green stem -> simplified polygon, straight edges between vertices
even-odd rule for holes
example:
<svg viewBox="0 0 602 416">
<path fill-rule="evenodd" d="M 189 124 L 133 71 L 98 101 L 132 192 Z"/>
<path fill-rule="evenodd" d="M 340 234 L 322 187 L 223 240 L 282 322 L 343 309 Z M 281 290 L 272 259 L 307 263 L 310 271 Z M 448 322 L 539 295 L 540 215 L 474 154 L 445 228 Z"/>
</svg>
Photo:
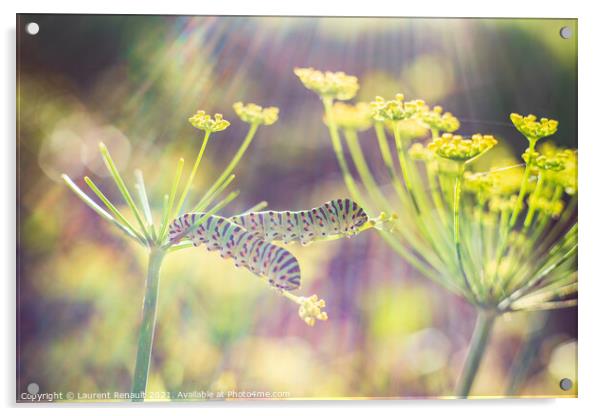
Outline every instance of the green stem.
<svg viewBox="0 0 602 416">
<path fill-rule="evenodd" d="M 374 126 L 380 150 L 387 172 L 391 180 L 391 182 L 403 206 L 410 205 L 407 196 L 404 191 L 403 185 L 399 179 L 393 164 L 393 159 L 389 147 L 384 126 L 382 122 L 376 122 Z"/>
<path fill-rule="evenodd" d="M 160 269 L 166 251 L 160 248 L 152 248 L 149 255 L 149 261 L 146 284 L 146 289 L 144 298 L 142 320 L 139 333 L 135 371 L 134 372 L 132 392 L 137 397 L 132 399 L 134 401 L 144 401 L 150 365 L 153 339 L 156 321 L 157 301 L 158 300 Z"/>
<path fill-rule="evenodd" d="M 261 201 L 250 208 L 244 211 L 240 214 L 238 215 L 245 215 L 254 212 L 258 212 L 263 210 L 268 206 L 268 202 L 266 201 Z"/>
<path fill-rule="evenodd" d="M 440 219 L 444 228 L 448 229 L 448 220 L 447 215 L 445 212 L 443 201 L 441 195 L 440 186 L 437 185 L 436 176 L 436 169 L 433 161 L 426 161 L 425 163 L 427 175 L 427 178 L 431 192 L 434 204 Z"/>
<path fill-rule="evenodd" d="M 527 232 L 532 223 L 535 212 L 535 204 L 530 203 L 524 223 L 524 231 Z M 531 197 L 530 201 L 532 201 L 539 197 L 541 193 L 543 186 L 544 181 L 542 172 L 540 172 L 537 181 L 535 189 Z"/>
<path fill-rule="evenodd" d="M 199 152 L 196 160 L 185 186 L 175 210 L 176 215 L 179 215 L 181 209 L 188 194 L 204 153 L 211 134 L 210 131 L 206 131 L 201 148 Z"/>
<path fill-rule="evenodd" d="M 381 208 L 389 212 L 394 211 L 388 201 L 380 191 L 377 183 L 369 168 L 358 141 L 357 131 L 348 129 L 343 132 L 344 133 L 351 156 L 356 168 L 365 187 L 367 189 L 372 200 L 377 201 Z"/>
<path fill-rule="evenodd" d="M 229 185 L 235 178 L 235 174 L 231 174 L 226 180 L 222 182 L 220 186 L 219 186 L 210 194 L 205 196 L 192 208 L 191 212 L 201 212 L 207 208 Z"/>
<path fill-rule="evenodd" d="M 464 174 L 465 165 L 462 162 L 459 166 L 455 181 L 454 190 L 454 202 L 453 206 L 454 218 L 454 243 L 459 269 L 462 275 L 466 288 L 471 295 L 473 293 L 472 288 L 465 270 L 462 257 L 461 246 L 460 210 L 461 198 L 462 185 Z"/>
<path fill-rule="evenodd" d="M 144 245 L 146 244 L 144 238 L 133 226 L 121 213 L 111 202 L 89 177 L 85 176 L 84 180 L 90 188 L 98 197 L 105 205 L 113 215 L 115 219 L 119 222 L 132 233 L 137 237 L 140 242 Z"/>
<path fill-rule="evenodd" d="M 145 239 L 137 234 L 135 230 L 121 223 L 97 204 L 78 187 L 66 174 L 62 174 L 61 176 L 67 185 L 83 202 L 100 216 L 116 226 L 130 237 L 144 245 L 148 244 Z"/>
<path fill-rule="evenodd" d="M 205 204 L 205 199 L 211 196 L 214 192 L 230 175 L 239 162 L 242 157 L 246 151 L 252 141 L 257 130 L 259 126 L 258 124 L 251 124 L 247 134 L 243 142 L 230 162 L 217 180 L 216 180 L 197 205 L 201 206 Z"/>
<path fill-rule="evenodd" d="M 138 192 L 138 194 L 142 207 L 144 216 L 146 221 L 146 225 L 150 233 L 153 240 L 156 240 L 156 234 L 153 222 L 153 219 L 149 201 L 145 185 L 143 176 L 142 171 L 138 170 L 134 172 L 136 180 L 136 184 L 135 186 Z"/>
<path fill-rule="evenodd" d="M 509 229 L 513 228 L 518 218 L 518 216 L 522 210 L 523 201 L 526 194 L 531 168 L 533 163 L 532 161 L 532 157 L 530 157 L 526 165 L 522 180 L 520 189 L 518 197 L 513 210 L 512 215 L 510 220 Z M 529 154 L 533 153 L 535 149 L 536 140 L 529 139 Z"/>
<path fill-rule="evenodd" d="M 344 181 L 351 194 L 352 198 L 361 203 L 360 193 L 353 178 L 350 173 L 348 165 L 344 155 L 341 141 L 336 124 L 333 119 L 332 110 L 333 101 L 332 98 L 325 97 L 322 99 L 325 110 L 326 119 L 334 151 L 343 174 Z"/>
<path fill-rule="evenodd" d="M 143 221 L 139 210 L 133 200 L 129 191 L 117 169 L 113 160 L 106 146 L 104 143 L 100 143 L 99 147 L 104 161 L 113 179 L 125 200 L 132 211 L 147 241 L 151 241 L 151 237 Z"/>
<path fill-rule="evenodd" d="M 409 194 L 414 208 L 419 215 L 421 211 L 414 191 L 413 186 L 410 175 L 408 163 L 405 153 L 404 144 L 397 124 L 395 124 L 393 129 L 396 148 L 398 156 L 399 163 L 402 175 L 406 188 Z"/>
<path fill-rule="evenodd" d="M 168 195 L 166 204 L 164 208 L 165 210 L 163 217 L 159 241 L 162 243 L 166 236 L 168 224 L 170 219 L 173 218 L 173 207 L 175 202 L 175 198 L 179 184 L 180 179 L 183 171 L 184 159 L 180 158 L 177 165 L 176 172 L 169 195 Z"/>
<path fill-rule="evenodd" d="M 476 323 L 470 343 L 469 351 L 457 386 L 457 396 L 461 398 L 467 398 L 469 394 L 487 346 L 496 316 L 494 312 L 479 309 Z"/>
<path fill-rule="evenodd" d="M 512 365 L 508 384 L 506 388 L 506 395 L 511 396 L 515 396 L 519 391 L 526 378 L 534 358 L 541 345 L 545 326 L 550 315 L 548 312 L 532 314 L 529 320 L 529 327 L 527 339 L 525 339 Z"/>
</svg>

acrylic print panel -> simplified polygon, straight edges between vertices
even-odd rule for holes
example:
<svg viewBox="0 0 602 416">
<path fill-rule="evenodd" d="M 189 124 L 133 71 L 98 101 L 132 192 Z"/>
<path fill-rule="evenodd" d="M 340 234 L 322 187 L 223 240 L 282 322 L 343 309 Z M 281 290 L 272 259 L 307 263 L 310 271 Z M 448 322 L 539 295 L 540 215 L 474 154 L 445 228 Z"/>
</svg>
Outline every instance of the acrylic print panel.
<svg viewBox="0 0 602 416">
<path fill-rule="evenodd" d="M 58 15 L 18 15 L 18 183 L 17 400 L 21 402 L 186 401 L 250 399 L 576 397 L 577 305 L 577 21 L 566 19 L 468 19 Z"/>
</svg>

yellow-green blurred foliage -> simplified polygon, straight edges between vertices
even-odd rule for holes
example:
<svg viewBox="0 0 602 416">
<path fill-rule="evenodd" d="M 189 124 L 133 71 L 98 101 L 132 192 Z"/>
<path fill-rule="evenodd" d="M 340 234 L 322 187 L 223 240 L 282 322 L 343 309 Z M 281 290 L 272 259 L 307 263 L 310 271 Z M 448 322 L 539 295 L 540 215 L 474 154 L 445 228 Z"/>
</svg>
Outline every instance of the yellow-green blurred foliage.
<svg viewBox="0 0 602 416">
<path fill-rule="evenodd" d="M 310 65 L 357 74 L 362 81 L 359 100 L 404 91 L 408 96 L 439 102 L 457 114 L 504 121 L 508 103 L 521 101 L 518 71 L 526 65 L 529 80 L 542 75 L 537 65 L 554 68 L 556 60 L 573 62 L 556 43 L 540 35 L 542 28 L 555 29 L 560 23 L 539 22 L 537 31 L 526 30 L 527 22 L 467 21 L 387 20 L 385 26 L 378 20 L 338 19 L 336 28 L 323 19 L 197 17 L 77 17 L 74 27 L 66 16 L 40 17 L 44 31 L 38 44 L 23 40 L 19 78 L 19 196 L 18 391 L 31 382 L 39 383 L 41 391 L 130 391 L 146 269 L 144 253 L 103 222 L 58 180 L 63 171 L 74 178 L 91 175 L 112 201 L 122 201 L 99 156 L 98 141 L 106 143 L 126 181 L 132 182 L 134 168 L 143 170 L 156 219 L 160 214 L 162 195 L 168 191 L 177 159 L 186 158 L 186 176 L 200 145 L 200 135 L 185 120 L 198 109 L 221 113 L 234 124 L 210 142 L 192 192 L 205 190 L 241 142 L 246 126 L 235 117 L 231 104 L 238 100 L 281 108 L 279 123 L 260 131 L 236 172 L 235 186 L 242 194 L 225 214 L 236 214 L 265 198 L 273 209 L 305 209 L 347 194 L 322 124 L 306 122 L 321 119 L 310 95 L 298 86 L 291 68 Z M 289 391 L 292 397 L 382 397 L 450 395 L 464 357 L 474 321 L 470 307 L 427 281 L 403 262 L 371 230 L 351 240 L 290 247 L 301 263 L 303 293 L 318 291 L 327 300 L 329 320 L 310 328 L 297 318 L 297 310 L 249 272 L 199 247 L 170 254 L 163 265 L 149 391 L 181 392 L 211 390 Z M 558 377 L 575 377 L 576 345 L 573 323 L 551 327 L 554 336 L 546 338 L 520 393 L 532 395 L 575 394 L 558 390 Z M 503 395 L 509 367 L 525 334 L 527 315 L 513 315 L 496 326 L 493 342 L 475 385 L 475 394 Z M 517 157 L 514 149 L 498 149 L 487 157 Z M 542 52 L 532 60 L 505 62 L 534 51 Z M 565 73 L 554 72 L 546 88 Z M 477 112 L 483 100 L 492 104 Z M 61 28 L 71 28 L 67 38 Z"/>
</svg>

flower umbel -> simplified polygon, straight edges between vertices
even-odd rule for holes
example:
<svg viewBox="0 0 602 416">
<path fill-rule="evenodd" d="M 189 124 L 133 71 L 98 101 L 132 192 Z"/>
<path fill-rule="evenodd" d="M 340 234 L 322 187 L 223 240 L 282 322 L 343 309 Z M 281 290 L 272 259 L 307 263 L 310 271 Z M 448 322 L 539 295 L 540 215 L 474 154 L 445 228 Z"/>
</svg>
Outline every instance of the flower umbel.
<svg viewBox="0 0 602 416">
<path fill-rule="evenodd" d="M 415 116 L 422 115 L 428 108 L 423 100 L 418 100 L 404 101 L 404 96 L 405 95 L 398 93 L 393 100 L 386 100 L 382 97 L 377 96 L 370 104 L 372 111 L 372 116 L 375 121 L 383 121 L 387 120 L 396 121 L 405 120 Z"/>
<path fill-rule="evenodd" d="M 337 102 L 333 105 L 332 112 L 333 120 L 337 126 L 345 130 L 364 131 L 368 129 L 372 126 L 372 121 L 370 107 L 367 103 L 360 102 L 354 105 L 348 104 L 341 102 Z M 325 118 L 325 123 L 327 123 Z"/>
<path fill-rule="evenodd" d="M 320 320 L 324 321 L 328 319 L 328 316 L 326 312 L 321 310 L 326 306 L 325 301 L 314 294 L 314 295 L 308 297 L 298 296 L 294 295 L 287 291 L 280 292 L 287 298 L 300 305 L 298 312 L 300 318 L 309 326 L 315 326 L 316 320 Z"/>
<path fill-rule="evenodd" d="M 558 121 L 556 120 L 545 118 L 541 118 L 538 122 L 536 116 L 531 114 L 526 116 L 523 116 L 516 113 L 510 114 L 510 118 L 516 129 L 520 132 L 527 138 L 531 140 L 538 140 L 556 133 L 558 125 Z"/>
<path fill-rule="evenodd" d="M 340 100 L 349 100 L 355 96 L 359 88 L 357 77 L 349 75 L 341 71 L 335 72 L 328 71 L 324 72 L 310 68 L 295 68 L 294 72 L 299 78 L 305 87 L 315 92 L 324 98 L 328 98 Z"/>
<path fill-rule="evenodd" d="M 300 305 L 298 313 L 300 318 L 309 326 L 315 326 L 316 319 L 324 321 L 328 319 L 327 313 L 320 308 L 324 308 L 327 305 L 323 299 L 319 299 L 315 294 L 309 297 L 300 297 Z"/>
<path fill-rule="evenodd" d="M 434 158 L 434 154 L 429 148 L 418 142 L 413 144 L 408 151 L 409 156 L 414 160 L 429 161 Z"/>
<path fill-rule="evenodd" d="M 226 120 L 224 120 L 222 114 L 217 113 L 212 117 L 204 111 L 198 111 L 197 113 L 188 119 L 191 124 L 198 129 L 211 133 L 221 131 L 226 129 L 231 124 Z"/>
<path fill-rule="evenodd" d="M 233 108 L 240 119 L 244 122 L 251 124 L 268 126 L 273 124 L 278 120 L 279 110 L 277 107 L 268 107 L 264 108 L 254 103 L 244 104 L 241 102 L 236 102 L 233 106 Z"/>
<path fill-rule="evenodd" d="M 453 135 L 447 132 L 429 144 L 428 148 L 439 156 L 443 158 L 462 162 L 466 162 L 474 159 L 490 149 L 498 142 L 492 135 L 473 134 L 471 138 L 465 139 L 459 135 Z"/>
<path fill-rule="evenodd" d="M 545 143 L 541 148 L 541 154 L 548 157 L 561 157 L 564 165 L 564 169 L 556 171 L 547 172 L 547 179 L 556 184 L 564 188 L 565 192 L 569 195 L 574 195 L 577 191 L 577 150 L 555 148 L 551 143 Z"/>
<path fill-rule="evenodd" d="M 431 129 L 438 131 L 444 132 L 451 133 L 459 129 L 460 123 L 458 119 L 449 112 L 443 113 L 443 110 L 441 106 L 435 106 L 430 110 L 426 111 L 421 114 L 421 118 L 423 122 L 427 124 Z"/>
</svg>

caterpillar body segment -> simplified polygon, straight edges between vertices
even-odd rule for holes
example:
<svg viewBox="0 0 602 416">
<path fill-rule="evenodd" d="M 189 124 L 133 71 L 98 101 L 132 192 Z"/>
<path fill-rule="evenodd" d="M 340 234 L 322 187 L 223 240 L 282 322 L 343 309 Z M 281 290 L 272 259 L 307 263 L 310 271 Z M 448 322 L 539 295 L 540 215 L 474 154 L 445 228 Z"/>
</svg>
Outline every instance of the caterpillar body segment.
<svg viewBox="0 0 602 416">
<path fill-rule="evenodd" d="M 255 212 L 231 217 L 230 220 L 256 235 L 267 241 L 282 241 L 286 243 L 298 240 L 302 245 L 306 245 L 317 239 L 329 236 L 344 235 L 350 236 L 358 232 L 359 228 L 368 221 L 368 217 L 364 210 L 356 203 L 349 199 L 338 199 L 330 201 L 310 210 L 292 212 L 288 211 L 271 211 Z"/>
</svg>

